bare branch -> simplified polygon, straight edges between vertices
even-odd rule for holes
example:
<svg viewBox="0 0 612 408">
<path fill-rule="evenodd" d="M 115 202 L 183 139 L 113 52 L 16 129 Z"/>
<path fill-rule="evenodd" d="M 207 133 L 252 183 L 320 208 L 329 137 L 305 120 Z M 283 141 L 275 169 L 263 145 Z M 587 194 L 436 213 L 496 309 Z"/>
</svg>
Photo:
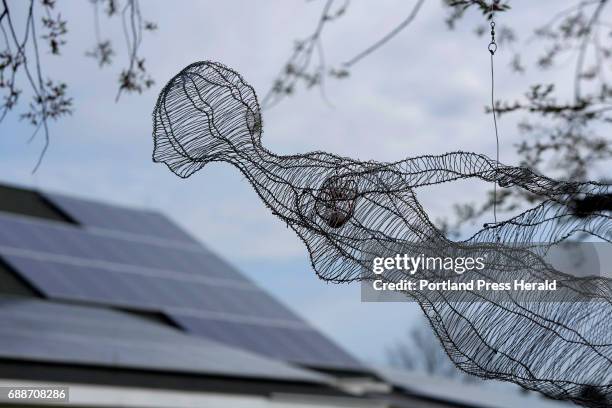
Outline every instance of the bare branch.
<svg viewBox="0 0 612 408">
<path fill-rule="evenodd" d="M 407 27 L 415 18 L 424 2 L 424 0 L 417 0 L 417 2 L 410 13 L 407 18 L 403 21 L 396 27 L 384 36 L 379 40 L 355 56 L 344 63 L 343 66 L 350 67 L 364 58 L 385 44 Z"/>
<path fill-rule="evenodd" d="M 263 98 L 262 105 L 265 108 L 269 108 L 277 104 L 285 97 L 293 93 L 298 82 L 302 80 L 308 88 L 322 84 L 322 78 L 325 74 L 325 62 L 321 42 L 321 35 L 326 25 L 340 17 L 345 13 L 349 3 L 347 1 L 339 8 L 332 13 L 332 7 L 335 0 L 327 0 L 318 21 L 314 32 L 305 39 L 296 41 L 293 52 L 283 67 L 280 73 L 275 80 L 272 87 Z M 310 70 L 315 49 L 317 50 L 319 58 L 319 64 L 314 70 Z"/>
<path fill-rule="evenodd" d="M 600 0 L 591 17 L 585 27 L 582 28 L 581 33 L 583 37 L 582 43 L 581 43 L 576 65 L 575 76 L 575 90 L 574 88 L 575 102 L 578 103 L 581 99 L 581 81 L 584 70 L 585 57 L 589 43 L 592 39 L 593 26 L 598 22 L 602 12 L 607 4 L 608 0 Z"/>
<path fill-rule="evenodd" d="M 0 14 L 0 31 L 3 44 L 0 49 L 0 91 L 3 95 L 0 105 L 0 123 L 21 100 L 22 89 L 17 86 L 19 75 L 24 76 L 27 87 L 32 96 L 32 100 L 27 106 L 28 110 L 19 115 L 20 119 L 25 120 L 33 126 L 34 131 L 29 139 L 31 142 L 43 129 L 44 145 L 35 166 L 34 171 L 38 170 L 49 145 L 49 120 L 56 120 L 73 112 L 72 98 L 68 96 L 66 83 L 45 77 L 38 40 L 43 40 L 49 48 L 51 56 L 60 56 L 62 47 L 66 44 L 65 36 L 68 31 L 68 24 L 56 10 L 56 0 L 32 0 L 8 4 L 7 0 L 1 0 L 2 10 Z M 123 70 L 120 75 L 119 94 L 122 90 L 141 92 L 152 85 L 153 81 L 145 70 L 145 60 L 138 54 L 143 30 L 151 31 L 156 29 L 156 23 L 142 21 L 138 0 L 127 0 L 123 9 L 124 22 L 128 21 L 129 29 L 126 33 L 129 61 L 128 68 Z M 85 54 L 96 58 L 100 66 L 110 64 L 114 52 L 109 40 L 101 40 L 98 3 L 106 3 L 105 13 L 110 17 L 116 15 L 119 5 L 118 0 L 92 0 L 94 7 L 94 23 L 97 47 Z M 27 6 L 24 23 L 15 24 L 10 9 Z M 42 25 L 40 32 L 37 23 Z M 41 17 L 37 18 L 39 8 Z"/>
</svg>

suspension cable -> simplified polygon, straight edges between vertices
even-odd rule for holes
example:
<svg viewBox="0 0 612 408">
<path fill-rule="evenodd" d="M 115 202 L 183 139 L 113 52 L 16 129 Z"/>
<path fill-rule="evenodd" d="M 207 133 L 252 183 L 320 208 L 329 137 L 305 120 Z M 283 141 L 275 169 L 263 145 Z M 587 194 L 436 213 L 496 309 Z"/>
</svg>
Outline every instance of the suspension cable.
<svg viewBox="0 0 612 408">
<path fill-rule="evenodd" d="M 497 49 L 497 45 L 495 37 L 495 26 L 494 15 L 493 13 L 490 24 L 491 32 L 490 30 L 491 40 L 487 47 L 490 54 L 491 89 L 491 108 L 495 133 L 496 143 L 496 157 L 494 179 L 493 183 L 494 187 L 493 194 L 493 213 L 495 226 L 497 223 L 497 185 L 498 171 L 500 156 L 500 149 L 499 134 L 497 122 L 497 115 L 495 103 L 495 84 L 494 61 L 494 56 Z M 501 238 L 497 234 L 497 241 Z"/>
</svg>

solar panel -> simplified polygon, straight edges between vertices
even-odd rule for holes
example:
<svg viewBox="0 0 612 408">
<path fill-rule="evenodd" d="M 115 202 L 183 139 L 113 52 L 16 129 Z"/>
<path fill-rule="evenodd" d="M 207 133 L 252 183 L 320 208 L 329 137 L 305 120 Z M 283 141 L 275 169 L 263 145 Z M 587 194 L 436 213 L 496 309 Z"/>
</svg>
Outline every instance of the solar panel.
<svg viewBox="0 0 612 408">
<path fill-rule="evenodd" d="M 110 236 L 95 230 L 82 229 L 74 226 L 0 213 L 0 256 L 34 286 L 50 298 L 94 302 L 132 309 L 163 312 L 190 332 L 247 350 L 288 361 L 317 366 L 363 369 L 359 363 L 234 269 L 202 247 L 195 245 L 169 245 L 123 236 Z"/>
<path fill-rule="evenodd" d="M 63 363 L 70 363 L 181 372 L 186 373 L 253 378 L 265 378 L 280 381 L 296 381 L 314 383 L 327 383 L 327 377 L 208 340 L 187 335 L 177 330 L 125 313 L 99 308 L 62 304 L 28 298 L 0 296 L 0 319 L 3 323 L 0 327 L 0 357 Z"/>
<path fill-rule="evenodd" d="M 239 348 L 253 351 L 257 353 L 282 360 L 298 362 L 305 365 L 326 368 L 353 370 L 363 369 L 364 368 L 342 349 L 323 336 L 317 331 L 308 326 L 296 327 L 277 325 L 263 325 L 255 323 L 236 322 L 186 316 L 179 314 L 173 314 L 173 319 L 180 325 L 190 331 L 219 342 Z"/>
<path fill-rule="evenodd" d="M 46 259 L 38 253 L 39 259 L 33 258 L 28 254 L 19 254 L 3 247 L 0 252 L 7 263 L 19 272 L 39 289 L 53 297 L 87 299 L 91 301 L 148 310 L 164 310 L 170 313 L 181 313 L 193 315 L 237 316 L 243 319 L 250 317 L 271 320 L 283 320 L 295 321 L 296 317 L 285 308 L 279 308 L 277 303 L 254 286 L 223 286 L 192 280 L 150 276 L 122 271 L 62 262 L 52 258 Z"/>
<path fill-rule="evenodd" d="M 153 211 L 136 210 L 124 207 L 65 196 L 60 194 L 42 193 L 44 197 L 65 213 L 82 225 L 130 234 L 143 235 L 151 237 L 190 243 L 196 243 L 196 241 L 163 215 Z"/>
<path fill-rule="evenodd" d="M 244 276 L 206 249 L 197 245 L 169 246 L 158 243 L 122 237 L 114 237 L 57 223 L 36 220 L 0 213 L 0 246 L 15 248 L 70 258 L 84 259 L 91 263 L 105 264 L 110 269 L 114 264 L 123 265 L 124 269 L 131 266 L 134 271 L 139 268 L 148 269 L 155 273 L 169 273 L 175 276 L 190 275 L 251 283 Z"/>
</svg>

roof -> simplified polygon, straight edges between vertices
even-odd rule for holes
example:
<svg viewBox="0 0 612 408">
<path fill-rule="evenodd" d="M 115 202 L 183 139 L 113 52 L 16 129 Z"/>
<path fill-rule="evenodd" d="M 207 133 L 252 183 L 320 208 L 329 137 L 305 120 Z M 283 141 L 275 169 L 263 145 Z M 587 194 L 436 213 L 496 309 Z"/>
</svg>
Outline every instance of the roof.
<svg viewBox="0 0 612 408">
<path fill-rule="evenodd" d="M 163 314 L 185 331 L 218 343 L 282 361 L 312 367 L 336 370 L 366 371 L 362 364 L 306 322 L 184 231 L 162 214 L 42 192 L 32 194 L 39 201 L 36 217 L 0 211 L 0 260 L 45 297 L 52 300 L 71 301 Z M 59 215 L 50 216 L 53 210 Z M 45 203 L 51 209 L 43 209 Z"/>
<path fill-rule="evenodd" d="M 37 299 L 8 296 L 0 296 L 0 319 L 3 323 L 0 327 L 0 358 L 21 359 L 31 361 L 83 365 L 92 365 L 128 369 L 137 369 L 230 377 L 266 379 L 278 381 L 304 382 L 324 384 L 330 381 L 327 376 L 295 367 L 248 352 L 183 333 L 179 330 L 156 323 L 135 315 L 103 308 L 62 304 Z"/>
<path fill-rule="evenodd" d="M 419 373 L 389 368 L 378 367 L 374 370 L 382 379 L 409 396 L 443 402 L 456 406 L 480 408 L 515 408 L 519 407 L 540 408 L 569 408 L 575 405 L 569 403 L 547 399 L 536 393 L 522 394 L 519 388 L 502 383 L 496 383 L 497 387 L 485 385 L 481 382 L 475 383 L 466 383 L 446 378 L 434 377 Z"/>
</svg>

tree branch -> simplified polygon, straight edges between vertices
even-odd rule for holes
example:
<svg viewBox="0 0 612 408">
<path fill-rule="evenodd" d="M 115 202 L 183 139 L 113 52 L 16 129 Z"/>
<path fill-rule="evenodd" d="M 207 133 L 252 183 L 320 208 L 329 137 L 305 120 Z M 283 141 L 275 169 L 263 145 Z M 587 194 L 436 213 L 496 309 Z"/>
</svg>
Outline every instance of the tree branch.
<svg viewBox="0 0 612 408">
<path fill-rule="evenodd" d="M 389 41 L 407 27 L 414 19 L 418 13 L 421 7 L 424 3 L 424 0 L 417 0 L 417 2 L 414 6 L 408 17 L 392 30 L 384 36 L 379 40 L 355 56 L 344 63 L 343 62 L 343 66 L 348 68 L 352 66 L 381 47 Z"/>
</svg>

